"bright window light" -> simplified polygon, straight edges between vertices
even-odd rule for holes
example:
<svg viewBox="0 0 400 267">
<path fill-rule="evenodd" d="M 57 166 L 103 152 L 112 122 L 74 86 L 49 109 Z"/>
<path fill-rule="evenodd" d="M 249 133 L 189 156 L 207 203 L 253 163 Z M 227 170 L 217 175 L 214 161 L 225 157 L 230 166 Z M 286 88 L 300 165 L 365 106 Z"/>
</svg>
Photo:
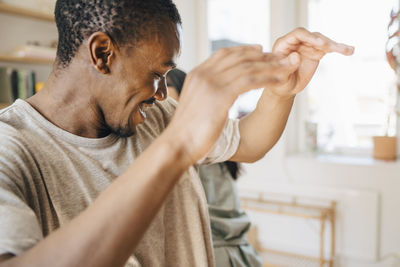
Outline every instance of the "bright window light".
<svg viewBox="0 0 400 267">
<path fill-rule="evenodd" d="M 335 54 L 326 56 L 321 63 L 317 72 L 306 91 L 307 99 L 307 121 L 315 125 L 317 129 L 317 144 L 320 151 L 338 153 L 346 151 L 367 150 L 372 147 L 371 135 L 395 135 L 395 124 L 396 78 L 394 72 L 386 61 L 385 46 L 387 39 L 387 28 L 390 18 L 391 9 L 397 5 L 399 0 L 386 0 L 382 1 L 370 0 L 309 0 L 308 11 L 308 23 L 310 31 L 318 31 L 338 41 L 356 46 L 355 54 L 349 58 Z"/>
<path fill-rule="evenodd" d="M 269 51 L 270 41 L 270 5 L 269 0 L 248 0 L 244 2 L 241 0 L 208 0 L 208 26 L 209 40 L 211 44 L 211 52 L 215 52 L 219 48 L 236 46 L 246 44 L 261 44 L 266 51 Z M 230 117 L 236 117 L 253 110 L 261 94 L 261 90 L 254 90 L 240 96 L 230 111 Z"/>
</svg>

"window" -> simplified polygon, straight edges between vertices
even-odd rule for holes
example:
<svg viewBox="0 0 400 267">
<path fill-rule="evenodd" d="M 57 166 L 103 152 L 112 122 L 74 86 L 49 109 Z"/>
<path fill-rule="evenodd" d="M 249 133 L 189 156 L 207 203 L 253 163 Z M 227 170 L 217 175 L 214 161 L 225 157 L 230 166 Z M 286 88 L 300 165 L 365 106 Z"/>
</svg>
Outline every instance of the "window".
<svg viewBox="0 0 400 267">
<path fill-rule="evenodd" d="M 335 40 L 354 45 L 356 49 L 354 56 L 346 57 L 335 54 L 326 56 L 321 63 L 316 74 L 306 90 L 307 114 L 303 114 L 306 118 L 308 125 L 313 123 L 314 127 L 308 127 L 309 131 L 316 128 L 317 144 L 319 151 L 338 153 L 346 151 L 364 151 L 372 148 L 371 136 L 387 134 L 395 135 L 395 126 L 396 78 L 386 59 L 385 49 L 388 33 L 387 28 L 390 18 L 391 9 L 398 4 L 398 0 L 377 1 L 373 0 L 309 0 L 308 5 L 308 30 L 321 32 Z M 313 135 L 309 133 L 305 136 Z"/>
<path fill-rule="evenodd" d="M 245 3 L 240 0 L 208 0 L 207 4 L 208 22 L 208 28 L 209 40 L 211 44 L 211 52 L 215 51 L 219 48 L 236 46 L 246 44 L 261 44 L 266 52 L 270 47 L 270 42 L 269 38 L 270 34 L 269 28 L 270 16 L 269 12 L 270 8 L 269 0 L 247 0 Z M 255 107 L 257 101 L 261 94 L 261 90 L 254 90 L 240 96 L 230 111 L 230 117 L 236 117 L 243 113 L 251 112 Z"/>
</svg>

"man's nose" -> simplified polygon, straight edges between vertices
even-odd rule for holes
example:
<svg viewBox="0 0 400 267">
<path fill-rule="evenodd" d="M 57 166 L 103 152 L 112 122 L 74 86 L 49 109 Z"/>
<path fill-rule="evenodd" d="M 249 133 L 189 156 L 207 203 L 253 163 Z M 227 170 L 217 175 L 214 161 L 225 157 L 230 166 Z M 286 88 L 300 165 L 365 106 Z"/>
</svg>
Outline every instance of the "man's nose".
<svg viewBox="0 0 400 267">
<path fill-rule="evenodd" d="M 160 80 L 158 83 L 158 87 L 155 96 L 154 96 L 157 100 L 162 101 L 166 99 L 168 95 L 168 91 L 166 82 L 166 78 L 165 77 L 161 79 Z"/>
</svg>

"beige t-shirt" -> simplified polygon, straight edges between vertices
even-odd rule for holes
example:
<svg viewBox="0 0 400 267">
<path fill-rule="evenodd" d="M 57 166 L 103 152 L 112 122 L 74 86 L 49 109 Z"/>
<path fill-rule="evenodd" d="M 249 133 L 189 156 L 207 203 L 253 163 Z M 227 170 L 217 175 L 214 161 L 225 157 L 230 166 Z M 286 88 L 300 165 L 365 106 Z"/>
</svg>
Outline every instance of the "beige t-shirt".
<svg viewBox="0 0 400 267">
<path fill-rule="evenodd" d="M 175 109 L 175 103 L 172 99 L 156 103 L 153 108 L 147 109 L 147 120 L 137 127 L 136 135 L 129 138 L 119 138 L 113 135 L 97 139 L 90 139 L 74 135 L 55 126 L 42 116 L 25 101 L 17 100 L 12 106 L 0 111 L 0 254 L 7 253 L 19 254 L 33 246 L 40 240 L 56 229 L 70 221 L 88 207 L 101 192 L 133 162 L 138 155 L 159 135 L 169 122 Z M 195 168 L 191 167 L 181 178 L 154 219 L 151 225 L 126 266 L 173 266 L 196 267 L 213 266 L 213 255 L 207 206 L 203 190 Z M 222 135 L 205 161 L 214 162 L 229 159 L 236 151 L 239 141 L 238 122 L 229 120 Z"/>
</svg>

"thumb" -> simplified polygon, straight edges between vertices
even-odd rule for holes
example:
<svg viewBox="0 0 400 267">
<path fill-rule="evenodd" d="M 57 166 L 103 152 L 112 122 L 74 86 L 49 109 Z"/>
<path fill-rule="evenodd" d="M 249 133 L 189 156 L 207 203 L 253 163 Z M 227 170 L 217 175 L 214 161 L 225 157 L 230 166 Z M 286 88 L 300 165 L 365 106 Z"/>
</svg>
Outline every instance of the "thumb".
<svg viewBox="0 0 400 267">
<path fill-rule="evenodd" d="M 280 64 L 285 67 L 285 70 L 290 74 L 294 72 L 299 68 L 301 59 L 299 54 L 296 52 L 291 52 L 287 57 L 283 58 L 280 60 Z"/>
</svg>

